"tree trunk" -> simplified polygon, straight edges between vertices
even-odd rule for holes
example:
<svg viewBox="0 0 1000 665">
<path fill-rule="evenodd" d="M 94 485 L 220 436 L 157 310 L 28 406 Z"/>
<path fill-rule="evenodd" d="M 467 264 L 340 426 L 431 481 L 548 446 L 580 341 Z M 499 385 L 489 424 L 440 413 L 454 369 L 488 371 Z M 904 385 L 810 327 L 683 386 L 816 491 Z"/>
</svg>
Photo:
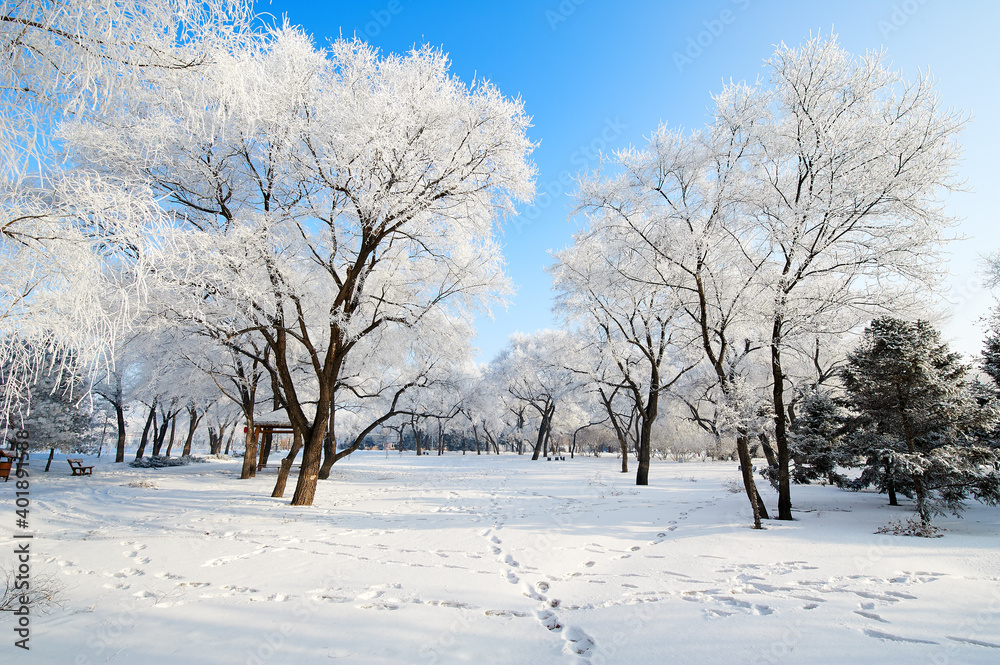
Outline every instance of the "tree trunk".
<svg viewBox="0 0 1000 665">
<path fill-rule="evenodd" d="M 116 402 L 115 406 L 118 429 L 115 463 L 123 463 L 125 455 L 126 433 L 126 425 L 123 406 L 120 402 Z"/>
<path fill-rule="evenodd" d="M 780 346 L 782 338 L 782 328 L 783 322 L 780 315 L 776 315 L 773 322 L 771 346 L 773 390 L 773 405 L 775 428 L 775 437 L 778 450 L 778 520 L 792 520 L 790 490 L 790 455 L 787 434 L 787 415 L 784 400 L 784 377 L 781 362 Z"/>
<path fill-rule="evenodd" d="M 324 480 L 328 479 L 336 459 L 336 444 L 333 439 L 332 441 L 328 433 L 324 440 L 323 449 L 323 457 L 318 476 L 320 480 Z"/>
<path fill-rule="evenodd" d="M 217 432 L 214 428 L 209 428 L 210 434 L 210 455 L 217 455 L 220 453 L 225 435 L 226 425 L 221 424 Z"/>
<path fill-rule="evenodd" d="M 554 412 L 554 404 L 547 402 L 543 411 L 535 446 L 533 450 L 532 461 L 538 461 L 545 439 L 552 415 Z"/>
<path fill-rule="evenodd" d="M 53 460 L 55 449 L 54 447 L 50 447 L 50 451 L 44 471 L 49 473 L 51 464 Z"/>
<path fill-rule="evenodd" d="M 190 416 L 189 425 L 189 429 L 182 452 L 182 456 L 190 456 L 192 451 L 193 438 L 198 425 L 204 416 L 204 412 L 200 415 L 197 414 L 197 408 L 189 408 L 188 411 Z"/>
<path fill-rule="evenodd" d="M 303 437 L 304 443 L 302 462 L 296 486 L 291 505 L 311 505 L 314 501 L 321 463 L 324 440 L 328 435 L 327 424 L 328 413 L 324 413 L 327 409 L 327 404 L 317 405 L 317 420 L 309 431 L 305 432 Z"/>
<path fill-rule="evenodd" d="M 889 498 L 889 506 L 899 506 L 896 495 L 892 461 L 887 459 L 885 463 L 886 483 L 887 491 Z"/>
<path fill-rule="evenodd" d="M 267 466 L 273 443 L 273 433 L 269 430 L 264 436 L 263 446 L 264 448 L 261 458 L 261 466 Z"/>
<path fill-rule="evenodd" d="M 169 419 L 165 413 L 164 418 L 158 429 L 154 418 L 154 435 L 153 456 L 159 456 L 162 450 L 162 447 L 166 439 L 167 430 L 169 426 Z"/>
<path fill-rule="evenodd" d="M 173 447 L 175 439 L 175 433 L 177 417 L 177 412 L 171 419 L 171 423 L 169 441 L 167 448 L 166 454 L 167 458 L 171 456 L 172 447 Z"/>
<path fill-rule="evenodd" d="M 255 433 L 255 427 L 252 421 L 248 421 L 245 434 L 245 450 L 240 479 L 246 479 L 255 478 L 257 467 L 258 442 Z"/>
<path fill-rule="evenodd" d="M 649 440 L 652 422 L 644 421 L 641 428 L 639 445 L 638 464 L 636 479 L 636 485 L 646 486 L 648 482 L 651 449 Z"/>
<path fill-rule="evenodd" d="M 286 457 L 282 459 L 277 478 L 276 483 L 271 496 L 274 498 L 283 498 L 290 469 L 301 447 L 302 438 L 298 433 L 294 433 L 291 449 Z"/>
<path fill-rule="evenodd" d="M 759 496 L 754 480 L 752 468 L 752 459 L 749 451 L 748 438 L 742 434 L 737 437 L 737 450 L 740 463 L 740 468 L 746 492 L 752 508 L 755 529 L 762 529 L 761 518 L 767 518 L 766 509 Z"/>
<path fill-rule="evenodd" d="M 145 424 L 135 459 L 138 460 L 143 457 L 148 440 L 149 431 L 154 419 L 156 411 L 156 401 L 154 400 L 150 408 L 150 411 Z"/>
<path fill-rule="evenodd" d="M 636 485 L 647 486 L 651 457 L 651 428 L 658 414 L 659 380 L 658 374 L 654 369 L 651 374 L 650 387 L 647 396 L 647 405 L 639 414 L 642 419 L 640 432 L 638 468 L 636 479 Z"/>
<path fill-rule="evenodd" d="M 329 416 L 328 432 L 323 448 L 324 458 L 319 471 L 319 479 L 324 480 L 328 479 L 333 466 L 337 460 L 336 451 L 335 415 L 334 403 L 331 399 L 331 406 Z"/>
</svg>

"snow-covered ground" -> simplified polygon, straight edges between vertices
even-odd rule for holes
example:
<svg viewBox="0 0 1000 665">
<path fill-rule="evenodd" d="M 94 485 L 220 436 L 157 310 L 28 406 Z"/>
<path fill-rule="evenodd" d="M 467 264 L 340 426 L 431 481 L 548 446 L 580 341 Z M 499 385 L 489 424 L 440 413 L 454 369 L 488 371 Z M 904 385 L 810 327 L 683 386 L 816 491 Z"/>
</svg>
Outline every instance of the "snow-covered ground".
<svg viewBox="0 0 1000 665">
<path fill-rule="evenodd" d="M 238 482 L 238 462 L 219 461 L 171 469 L 141 470 L 101 463 L 92 477 L 70 477 L 64 461 L 32 477 L 33 577 L 51 574 L 64 589 L 64 606 L 33 620 L 30 654 L 14 649 L 9 612 L 0 617 L 3 662 L 61 663 L 326 663 L 757 663 L 1000 663 L 1000 510 L 974 504 L 963 519 L 940 519 L 946 536 L 932 540 L 874 534 L 877 526 L 910 514 L 907 508 L 889 508 L 883 496 L 819 487 L 793 487 L 797 520 L 753 532 L 744 495 L 730 492 L 726 484 L 737 475 L 732 463 L 655 463 L 650 487 L 636 488 L 611 457 L 533 463 L 526 457 L 358 453 L 338 465 L 330 482 L 321 482 L 315 507 L 299 508 L 269 496 L 275 472 Z M 10 568 L 14 526 L 13 483 L 0 484 L 2 565 Z"/>
</svg>

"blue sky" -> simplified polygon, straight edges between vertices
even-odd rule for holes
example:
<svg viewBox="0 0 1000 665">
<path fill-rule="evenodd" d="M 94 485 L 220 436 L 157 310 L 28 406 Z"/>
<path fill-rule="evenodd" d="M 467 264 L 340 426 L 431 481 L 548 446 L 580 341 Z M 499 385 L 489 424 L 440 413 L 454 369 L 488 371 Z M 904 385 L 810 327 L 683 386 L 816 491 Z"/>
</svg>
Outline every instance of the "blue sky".
<svg viewBox="0 0 1000 665">
<path fill-rule="evenodd" d="M 699 2 L 660 1 L 554 0 L 491 2 L 430 2 L 426 0 L 364 0 L 325 2 L 262 0 L 257 8 L 303 26 L 321 45 L 327 38 L 356 35 L 385 51 L 402 52 L 422 43 L 442 48 L 452 59 L 452 72 L 469 82 L 474 76 L 488 78 L 509 96 L 521 96 L 534 123 L 529 136 L 539 145 L 532 157 L 538 169 L 538 199 L 507 224 L 504 237 L 508 271 L 519 289 L 508 309 L 477 321 L 479 361 L 489 361 L 515 329 L 526 332 L 555 325 L 547 266 L 550 250 L 566 246 L 576 225 L 569 217 L 573 174 L 598 165 L 597 153 L 638 144 L 662 122 L 691 129 L 705 124 L 711 95 L 731 80 L 752 80 L 762 73 L 761 65 L 777 43 L 798 44 L 812 33 L 836 31 L 843 47 L 854 53 L 885 47 L 895 67 L 911 78 L 923 70 L 936 75 L 946 105 L 972 113 L 973 119 L 961 136 L 966 151 L 962 171 L 969 191 L 951 196 L 948 210 L 961 220 L 956 231 L 968 238 L 950 245 L 949 308 L 953 315 L 944 332 L 956 349 L 971 355 L 979 352 L 983 333 L 978 321 L 993 303 L 993 296 L 981 283 L 979 256 L 1000 250 L 996 192 L 1000 171 L 1000 49 L 995 32 L 1000 19 L 1000 4 L 991 0 L 841 0 L 837 2 L 806 2 L 802 0 L 714 0 Z"/>
</svg>

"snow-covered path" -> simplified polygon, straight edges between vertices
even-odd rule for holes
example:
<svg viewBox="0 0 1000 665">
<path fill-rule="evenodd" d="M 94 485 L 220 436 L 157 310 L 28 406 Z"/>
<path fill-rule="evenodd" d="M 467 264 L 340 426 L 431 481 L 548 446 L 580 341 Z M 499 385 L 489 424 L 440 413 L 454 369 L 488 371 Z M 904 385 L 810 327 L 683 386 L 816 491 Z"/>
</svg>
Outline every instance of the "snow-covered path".
<svg viewBox="0 0 1000 665">
<path fill-rule="evenodd" d="M 334 661 L 357 663 L 1000 663 L 1000 510 L 974 505 L 963 520 L 943 519 L 944 539 L 920 539 L 874 535 L 875 528 L 908 512 L 884 505 L 884 497 L 823 487 L 795 487 L 798 520 L 752 532 L 743 495 L 726 490 L 736 471 L 731 463 L 655 463 L 650 487 L 637 489 L 611 458 L 540 462 L 514 456 L 405 456 L 362 453 L 338 465 L 331 482 L 321 483 L 314 508 L 295 508 L 269 496 L 273 474 L 238 482 L 235 461 L 147 471 L 100 464 L 93 477 L 71 478 L 59 469 L 33 482 L 34 577 L 52 574 L 65 588 L 66 606 L 34 621 L 29 663 L 316 663 Z M 9 545 L 13 529 L 13 507 L 0 524 L 0 537 Z M 10 489 L 0 487 L 2 504 L 10 506 Z M 0 655 L 15 651 L 7 638 Z M 156 488 L 134 487 L 145 479 Z"/>
</svg>

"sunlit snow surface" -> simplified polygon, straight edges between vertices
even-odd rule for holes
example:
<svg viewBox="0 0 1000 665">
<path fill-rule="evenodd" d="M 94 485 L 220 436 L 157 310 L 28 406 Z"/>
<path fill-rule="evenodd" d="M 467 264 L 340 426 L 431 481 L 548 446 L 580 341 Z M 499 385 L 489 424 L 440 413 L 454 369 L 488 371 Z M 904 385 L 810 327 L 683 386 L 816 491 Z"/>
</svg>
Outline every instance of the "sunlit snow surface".
<svg viewBox="0 0 1000 665">
<path fill-rule="evenodd" d="M 32 477 L 33 576 L 54 575 L 64 587 L 64 606 L 34 619 L 29 662 L 47 663 L 412 663 L 1000 663 L 1000 510 L 973 504 L 963 520 L 941 518 L 944 538 L 922 539 L 873 534 L 881 524 L 910 515 L 908 508 L 889 508 L 884 496 L 817 486 L 793 488 L 797 520 L 752 531 L 745 496 L 726 490 L 736 471 L 734 463 L 654 463 L 650 487 L 638 488 L 613 457 L 531 462 L 528 457 L 360 453 L 338 464 L 330 481 L 320 483 L 315 507 L 299 508 L 269 497 L 275 471 L 239 482 L 236 460 L 149 471 L 99 463 L 92 477 L 70 477 L 64 461 Z M 0 654 L 12 654 L 11 615 L 2 613 Z M 13 507 L 0 525 L 4 553 L 12 551 Z M 12 506 L 13 483 L 0 487 L 4 505 Z M 156 488 L 132 487 L 145 479 Z"/>
</svg>

